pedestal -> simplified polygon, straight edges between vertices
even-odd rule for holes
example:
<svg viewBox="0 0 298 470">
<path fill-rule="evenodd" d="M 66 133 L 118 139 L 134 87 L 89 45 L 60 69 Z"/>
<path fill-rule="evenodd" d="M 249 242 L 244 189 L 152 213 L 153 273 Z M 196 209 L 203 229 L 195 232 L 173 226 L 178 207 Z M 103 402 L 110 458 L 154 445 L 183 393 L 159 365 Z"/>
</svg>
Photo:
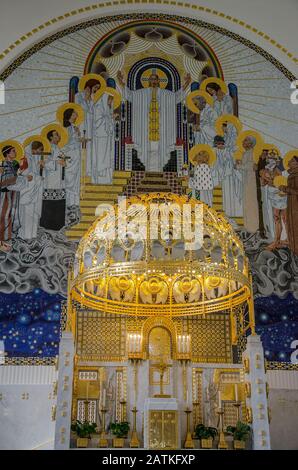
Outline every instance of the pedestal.
<svg viewBox="0 0 298 470">
<path fill-rule="evenodd" d="M 55 450 L 60 450 L 69 449 L 70 445 L 71 410 L 72 406 L 72 393 L 73 373 L 74 343 L 73 334 L 70 332 L 63 332 L 60 342 L 59 351 L 58 374 L 57 401 L 56 409 L 55 446 Z"/>
<path fill-rule="evenodd" d="M 258 450 L 270 450 L 270 439 L 268 409 L 268 403 L 266 391 L 266 384 L 267 382 L 264 364 L 264 356 L 262 344 L 259 335 L 252 335 L 247 338 L 247 347 L 243 354 L 244 372 L 244 376 L 247 387 L 250 391 L 246 399 L 247 415 L 251 427 L 253 432 L 252 440 L 253 444 L 253 449 Z"/>
</svg>

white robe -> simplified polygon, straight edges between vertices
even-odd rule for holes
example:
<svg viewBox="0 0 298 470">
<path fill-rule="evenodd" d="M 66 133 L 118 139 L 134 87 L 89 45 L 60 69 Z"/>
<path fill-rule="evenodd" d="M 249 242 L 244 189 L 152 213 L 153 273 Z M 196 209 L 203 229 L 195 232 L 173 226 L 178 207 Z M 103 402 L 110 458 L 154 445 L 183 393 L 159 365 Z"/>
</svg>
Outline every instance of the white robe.
<svg viewBox="0 0 298 470">
<path fill-rule="evenodd" d="M 159 132 L 160 140 L 157 142 L 149 142 L 149 118 L 150 106 L 152 98 L 152 88 L 144 88 L 139 90 L 133 91 L 125 87 L 123 94 L 124 98 L 132 103 L 132 138 L 138 153 L 138 157 L 148 170 L 162 171 L 164 166 L 168 161 L 170 157 L 170 152 L 173 150 L 176 143 L 177 123 L 176 117 L 177 113 L 176 105 L 182 101 L 185 97 L 185 92 L 181 89 L 175 92 L 158 88 L 156 98 L 158 103 L 159 115 Z M 156 162 L 153 167 L 150 163 L 150 152 L 156 155 Z"/>
<path fill-rule="evenodd" d="M 84 111 L 84 123 L 80 126 L 81 130 L 82 137 L 85 137 L 87 139 L 92 139 L 93 126 L 94 112 L 94 103 L 92 99 L 86 100 L 84 92 L 80 92 L 76 94 L 75 99 L 76 103 L 82 107 Z M 92 145 L 91 140 L 86 143 L 86 175 L 91 177 L 91 161 Z M 86 131 L 84 135 L 84 129 Z"/>
<path fill-rule="evenodd" d="M 113 176 L 114 162 L 114 132 L 113 109 L 108 104 L 108 95 L 104 94 L 94 105 L 94 114 L 92 138 L 91 172 L 91 178 L 93 183 L 98 184 L 111 184 Z"/>
<path fill-rule="evenodd" d="M 206 104 L 205 108 L 200 112 L 200 131 L 194 131 L 194 136 L 195 144 L 207 144 L 213 147 L 214 139 L 216 134 L 215 130 L 215 126 L 216 114 L 213 109 L 210 105 Z"/>
<path fill-rule="evenodd" d="M 223 159 L 222 189 L 223 203 L 223 209 L 226 215 L 230 217 L 239 217 L 243 216 L 242 195 L 242 175 L 240 171 L 234 167 L 234 162 L 232 153 L 229 149 L 221 150 Z"/>
<path fill-rule="evenodd" d="M 233 114 L 233 103 L 232 99 L 229 94 L 228 96 L 227 93 L 223 98 L 222 100 L 218 100 L 216 96 L 214 99 L 214 110 L 217 116 L 218 117 L 225 114 Z"/>
<path fill-rule="evenodd" d="M 31 146 L 29 146 L 25 149 L 25 153 L 28 163 L 28 168 L 23 173 L 23 175 L 31 175 L 33 180 L 27 182 L 25 187 L 20 191 L 19 212 L 21 225 L 17 235 L 24 240 L 30 240 L 36 238 L 40 220 L 42 207 L 43 183 L 43 179 L 40 175 L 40 168 L 39 163 L 42 158 L 38 155 L 32 155 L 31 150 Z"/>
<path fill-rule="evenodd" d="M 71 160 L 67 160 L 65 175 L 66 205 L 67 207 L 80 205 L 80 188 L 81 166 L 81 143 L 79 139 L 78 133 L 76 132 L 75 127 L 72 125 L 67 128 L 68 130 L 69 139 L 67 144 L 63 150 L 66 155 L 71 157 Z"/>
<path fill-rule="evenodd" d="M 268 238 L 273 240 L 275 237 L 275 228 L 273 212 L 273 208 L 281 209 L 285 209 L 287 206 L 287 196 L 280 194 L 279 189 L 268 185 L 261 186 L 262 197 L 262 201 L 263 217 L 266 234 Z M 282 230 L 281 239 L 285 239 L 287 236 L 286 229 L 282 221 Z M 287 177 L 289 172 L 283 171 L 282 175 Z"/>
<path fill-rule="evenodd" d="M 237 131 L 234 125 L 229 122 L 228 121 L 224 134 L 225 144 L 225 148 L 229 149 L 233 154 L 237 149 L 236 141 L 237 137 Z"/>
<path fill-rule="evenodd" d="M 61 190 L 65 188 L 65 182 L 62 178 L 62 165 L 58 163 L 60 159 L 57 157 L 62 154 L 60 149 L 56 144 L 51 144 L 52 151 L 51 155 L 47 156 L 45 162 L 44 171 L 44 188 L 52 190 Z M 68 170 L 66 168 L 65 172 Z"/>
<path fill-rule="evenodd" d="M 212 208 L 213 196 L 213 182 L 210 168 L 208 164 L 204 163 L 196 166 L 194 170 L 194 177 L 190 179 L 189 187 L 193 189 L 193 197 L 197 198 L 196 197 L 196 191 L 199 191 L 200 195 L 199 197 L 201 201 L 205 203 Z"/>
</svg>

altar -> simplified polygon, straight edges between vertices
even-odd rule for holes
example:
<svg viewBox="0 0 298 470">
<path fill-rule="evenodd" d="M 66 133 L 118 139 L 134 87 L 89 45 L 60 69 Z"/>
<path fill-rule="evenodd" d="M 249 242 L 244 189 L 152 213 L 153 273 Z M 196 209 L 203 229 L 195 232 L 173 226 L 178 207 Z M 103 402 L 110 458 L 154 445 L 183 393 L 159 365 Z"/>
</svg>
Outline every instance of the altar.
<svg viewBox="0 0 298 470">
<path fill-rule="evenodd" d="M 180 429 L 179 422 L 180 418 L 178 409 L 178 403 L 176 398 L 149 398 L 145 401 L 144 410 L 144 449 L 167 450 L 175 449 L 179 448 L 180 438 Z"/>
<path fill-rule="evenodd" d="M 186 247 L 186 239 L 173 240 L 169 234 L 167 240 L 162 239 L 159 230 L 157 240 L 106 239 L 98 219 L 79 243 L 74 265 L 70 273 L 68 301 L 59 355 L 58 398 L 63 407 L 56 412 L 56 449 L 70 445 L 70 422 L 94 423 L 97 435 L 91 441 L 97 447 L 138 447 L 150 449 L 176 449 L 197 447 L 196 433 L 199 425 L 215 429 L 218 437 L 213 444 L 220 448 L 227 448 L 226 433 L 229 426 L 234 426 L 240 421 L 253 429 L 253 448 L 270 448 L 266 377 L 262 345 L 255 331 L 251 284 L 248 262 L 240 241 L 227 221 L 200 201 L 172 194 L 153 193 L 129 198 L 128 205 L 132 208 L 143 203 L 144 213 L 149 220 L 151 203 L 174 203 L 182 208 L 189 202 L 191 218 L 195 216 L 198 205 L 203 209 L 203 241 L 200 250 L 189 252 Z M 104 227 L 110 227 L 109 214 Z"/>
</svg>

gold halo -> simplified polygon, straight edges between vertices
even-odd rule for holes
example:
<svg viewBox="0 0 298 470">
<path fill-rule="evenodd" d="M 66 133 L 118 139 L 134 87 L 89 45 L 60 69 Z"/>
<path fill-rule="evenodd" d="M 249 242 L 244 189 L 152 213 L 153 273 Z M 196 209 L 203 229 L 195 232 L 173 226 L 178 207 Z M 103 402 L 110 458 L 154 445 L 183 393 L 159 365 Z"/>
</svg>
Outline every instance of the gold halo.
<svg viewBox="0 0 298 470">
<path fill-rule="evenodd" d="M 282 175 L 279 175 L 274 177 L 273 182 L 274 186 L 278 188 L 281 186 L 287 186 L 288 182 L 288 178 L 287 177 Z"/>
<path fill-rule="evenodd" d="M 222 80 L 216 77 L 210 77 L 204 80 L 203 81 L 200 86 L 200 90 L 206 91 L 206 88 L 209 83 L 214 83 L 218 84 L 223 92 L 223 93 L 227 94 L 228 92 L 228 88 L 225 82 Z"/>
<path fill-rule="evenodd" d="M 242 159 L 243 152 L 243 148 L 242 144 L 245 138 L 249 136 L 254 137 L 256 140 L 256 144 L 253 149 L 253 158 L 255 163 L 258 163 L 258 161 L 262 152 L 264 143 L 262 138 L 260 134 L 256 131 L 252 130 L 245 130 L 247 131 L 243 131 L 237 136 L 236 143 L 238 149 L 234 154 L 234 158 L 240 160 Z"/>
<path fill-rule="evenodd" d="M 221 116 L 216 120 L 215 124 L 215 128 L 217 135 L 223 136 L 224 134 L 222 127 L 225 122 L 231 123 L 236 129 L 238 134 L 242 131 L 242 126 L 243 128 L 241 121 L 235 116 L 230 114 L 226 114 Z"/>
<path fill-rule="evenodd" d="M 118 108 L 120 106 L 121 102 L 121 96 L 119 92 L 115 89 L 111 87 L 106 87 L 105 94 L 106 92 L 109 96 L 113 96 L 113 108 L 114 110 Z"/>
<path fill-rule="evenodd" d="M 269 143 L 263 143 L 263 150 L 271 150 L 271 149 L 275 150 L 275 152 L 279 155 L 280 155 L 280 151 L 278 147 L 276 145 Z"/>
<path fill-rule="evenodd" d="M 78 88 L 80 92 L 84 91 L 86 83 L 90 80 L 92 79 L 96 80 L 100 83 L 101 87 L 98 91 L 102 91 L 102 93 L 104 93 L 106 86 L 106 82 L 104 78 L 100 75 L 99 74 L 89 73 L 91 74 L 86 74 L 84 75 L 80 78 Z"/>
<path fill-rule="evenodd" d="M 36 141 L 41 143 L 42 144 L 44 148 L 44 152 L 51 152 L 51 146 L 49 141 L 48 140 L 48 139 L 41 135 L 33 135 L 27 138 L 26 138 L 23 144 L 24 149 L 28 146 L 32 144 L 32 142 Z"/>
<path fill-rule="evenodd" d="M 160 88 L 166 88 L 166 87 L 168 83 L 168 78 L 165 72 L 158 68 L 156 70 L 156 76 L 157 74 L 160 80 Z M 149 78 L 152 74 L 152 69 L 150 68 L 146 70 L 145 70 L 141 76 L 141 81 L 143 88 L 148 88 L 149 86 Z"/>
<path fill-rule="evenodd" d="M 46 126 L 46 127 L 42 129 L 41 134 L 44 137 L 48 140 L 47 137 L 48 132 L 52 131 L 53 130 L 57 131 L 60 134 L 61 138 L 61 139 L 58 145 L 59 148 L 63 148 L 68 142 L 69 136 L 68 138 L 68 133 L 67 129 L 66 129 L 59 124 L 57 123 L 53 123 Z"/>
<path fill-rule="evenodd" d="M 209 289 L 215 288 L 220 286 L 221 282 L 221 279 L 217 277 L 208 277 L 205 281 L 205 286 Z"/>
<path fill-rule="evenodd" d="M 294 150 L 292 150 L 286 153 L 283 159 L 283 165 L 286 170 L 288 170 L 288 166 L 289 162 L 294 156 L 298 157 L 298 149 Z"/>
<path fill-rule="evenodd" d="M 217 158 L 214 149 L 207 144 L 198 144 L 191 148 L 189 152 L 189 160 L 195 167 L 197 164 L 194 160 L 195 155 L 199 152 L 201 151 L 205 151 L 208 153 L 209 157 L 209 166 L 213 166 L 215 163 Z"/>
<path fill-rule="evenodd" d="M 148 282 L 148 289 L 151 294 L 155 294 L 159 293 L 162 287 L 162 282 L 159 278 L 153 277 L 155 278 L 151 278 Z"/>
<path fill-rule="evenodd" d="M 129 289 L 131 286 L 132 280 L 128 279 L 124 276 L 120 276 L 117 280 L 118 280 L 118 287 L 121 291 L 125 291 Z"/>
<path fill-rule="evenodd" d="M 56 113 L 56 117 L 59 123 L 63 126 L 63 122 L 64 112 L 68 109 L 73 109 L 78 115 L 78 116 L 75 122 L 75 126 L 79 126 L 84 120 L 84 111 L 82 107 L 76 103 L 65 103 L 59 107 Z"/>
<path fill-rule="evenodd" d="M 186 100 L 186 105 L 189 110 L 196 114 L 200 114 L 201 111 L 199 109 L 193 101 L 193 99 L 199 96 L 203 97 L 210 106 L 213 106 L 214 103 L 212 97 L 206 91 L 200 90 L 195 90 L 187 95 Z"/>
<path fill-rule="evenodd" d="M 16 152 L 16 160 L 19 161 L 23 158 L 24 154 L 24 149 L 22 144 L 15 140 L 10 139 L 8 140 L 2 141 L 0 144 L 0 159 L 3 160 L 4 158 L 3 154 L 2 153 L 2 149 L 6 146 L 11 146 L 15 148 Z"/>
</svg>

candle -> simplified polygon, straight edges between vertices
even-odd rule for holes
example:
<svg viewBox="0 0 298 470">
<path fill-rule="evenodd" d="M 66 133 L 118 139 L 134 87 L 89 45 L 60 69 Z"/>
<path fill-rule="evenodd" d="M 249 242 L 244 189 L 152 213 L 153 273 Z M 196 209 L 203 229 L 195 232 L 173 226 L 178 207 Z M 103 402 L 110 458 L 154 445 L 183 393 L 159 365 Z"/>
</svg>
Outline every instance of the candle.
<svg viewBox="0 0 298 470">
<path fill-rule="evenodd" d="M 106 405 L 106 391 L 104 388 L 103 393 L 103 403 L 102 404 L 104 408 Z"/>
<path fill-rule="evenodd" d="M 221 408 L 222 406 L 221 396 L 221 392 L 219 390 L 218 395 L 218 407 Z"/>
<path fill-rule="evenodd" d="M 238 402 L 238 388 L 237 384 L 234 385 L 235 391 L 235 401 Z"/>
</svg>

